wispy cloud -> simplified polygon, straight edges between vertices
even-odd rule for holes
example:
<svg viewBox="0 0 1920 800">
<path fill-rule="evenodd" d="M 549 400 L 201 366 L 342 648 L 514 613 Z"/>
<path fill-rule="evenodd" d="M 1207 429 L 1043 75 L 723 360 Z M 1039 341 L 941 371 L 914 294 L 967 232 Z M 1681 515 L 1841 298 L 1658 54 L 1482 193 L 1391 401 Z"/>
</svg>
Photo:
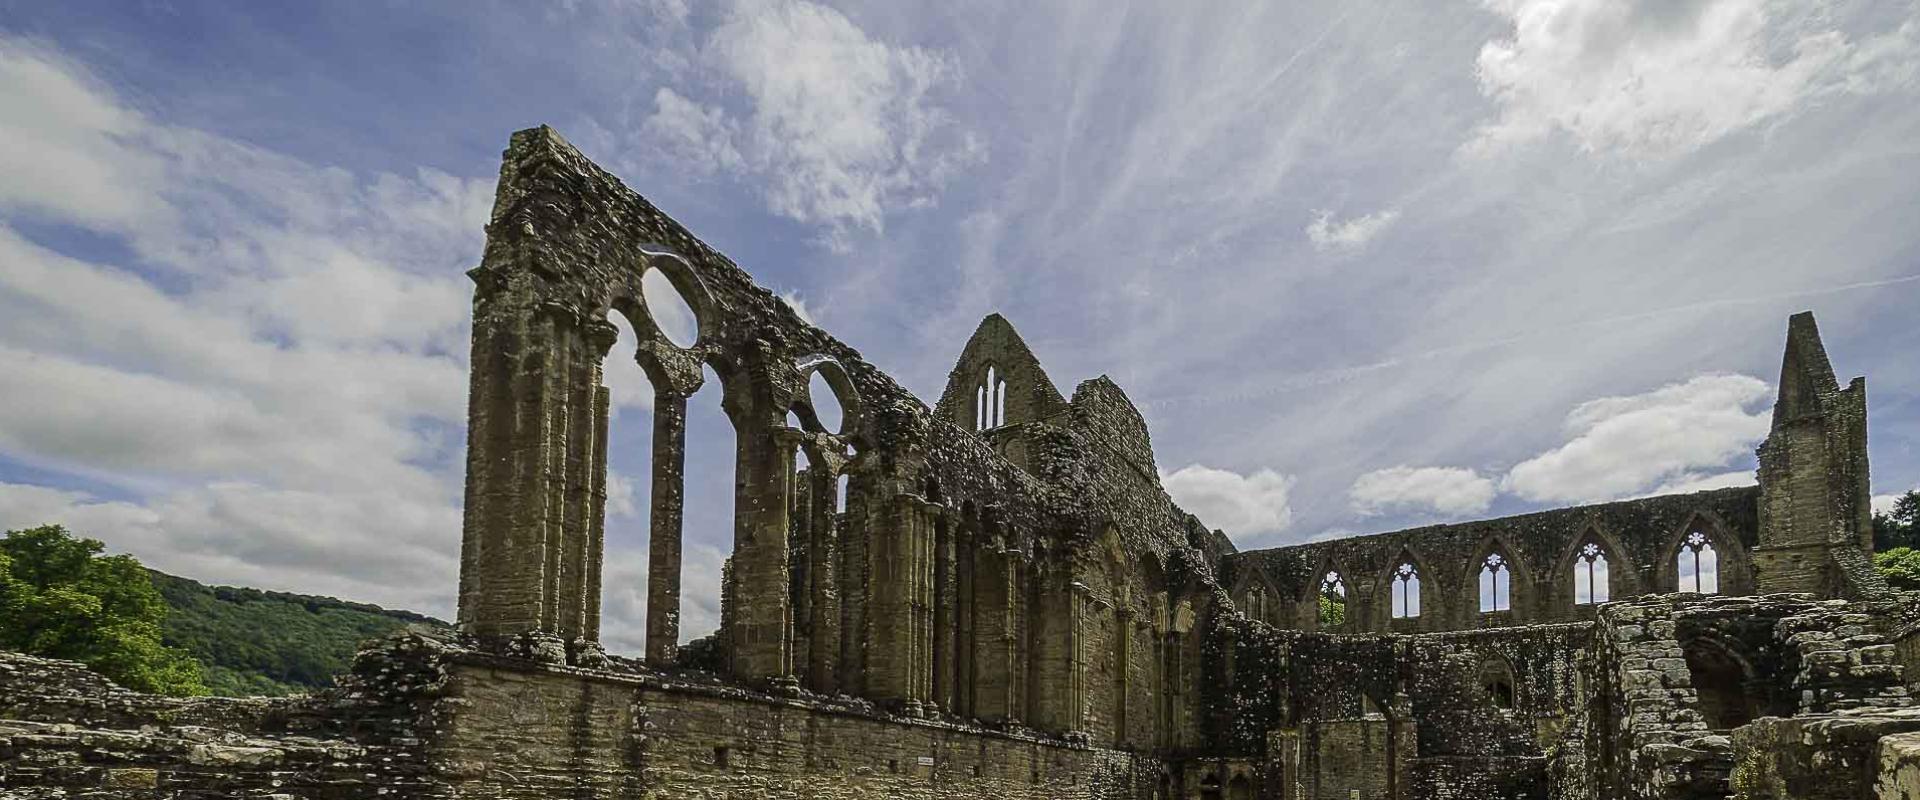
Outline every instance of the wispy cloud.
<svg viewBox="0 0 1920 800">
<path fill-rule="evenodd" d="M 1335 249 L 1355 249 L 1365 245 L 1386 230 L 1400 216 L 1397 210 L 1386 210 L 1335 222 L 1330 211 L 1316 211 L 1312 220 L 1306 228 L 1306 233 L 1315 248 L 1323 251 Z"/>
<path fill-rule="evenodd" d="M 874 38 L 836 9 L 803 0 L 739 0 L 688 61 L 696 67 L 690 78 L 744 99 L 745 109 L 733 113 L 720 104 L 695 101 L 673 87 L 659 87 L 643 131 L 662 142 L 692 170 L 729 172 L 759 188 L 772 211 L 795 220 L 826 225 L 825 242 L 843 252 L 852 229 L 882 232 L 888 215 L 932 204 L 955 174 L 986 159 L 985 142 L 940 105 L 938 97 L 963 79 L 952 57 L 926 47 L 894 45 Z"/>
<path fill-rule="evenodd" d="M 1512 36 L 1487 43 L 1477 57 L 1477 74 L 1483 91 L 1500 105 L 1500 116 L 1482 128 L 1467 150 L 1484 154 L 1562 131 L 1586 151 L 1660 156 L 1700 147 L 1741 129 L 1793 113 L 1824 92 L 1869 93 L 1913 81 L 1917 27 L 1911 20 L 1892 31 L 1857 42 L 1833 27 L 1828 16 L 1770 0 L 1711 0 L 1685 3 L 1660 0 L 1484 0 L 1487 8 L 1512 22 Z"/>
</svg>

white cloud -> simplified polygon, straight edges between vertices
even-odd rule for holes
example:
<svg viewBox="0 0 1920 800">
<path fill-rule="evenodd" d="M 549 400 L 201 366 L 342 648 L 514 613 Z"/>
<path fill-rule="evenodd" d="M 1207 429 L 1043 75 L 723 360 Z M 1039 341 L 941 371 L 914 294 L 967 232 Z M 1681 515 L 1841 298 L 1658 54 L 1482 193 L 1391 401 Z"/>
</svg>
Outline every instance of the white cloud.
<svg viewBox="0 0 1920 800">
<path fill-rule="evenodd" d="M 826 225 L 825 243 L 843 250 L 852 228 L 881 231 L 888 213 L 929 204 L 955 173 L 984 161 L 987 152 L 978 135 L 961 128 L 935 101 L 935 95 L 961 81 L 954 60 L 944 52 L 877 41 L 837 10 L 802 0 L 741 0 L 713 32 L 696 59 L 719 94 L 744 97 L 749 107 L 743 114 L 694 100 L 670 88 L 658 89 L 645 132 L 669 143 L 671 152 L 701 172 L 728 171 L 756 179 L 771 211 L 796 220 Z"/>
<path fill-rule="evenodd" d="M 1664 483 L 1679 486 L 1698 483 L 1698 470 L 1721 467 L 1749 454 L 1769 429 L 1768 409 L 1746 410 L 1767 398 L 1770 389 L 1765 382 L 1743 375 L 1707 375 L 1632 396 L 1602 398 L 1582 403 L 1567 415 L 1564 428 L 1571 439 L 1563 445 L 1515 465 L 1502 482 L 1502 488 L 1531 501 L 1595 502 L 1633 495 Z"/>
<path fill-rule="evenodd" d="M 1825 16 L 1785 0 L 1482 0 L 1485 6 L 1513 23 L 1512 37 L 1485 43 L 1476 61 L 1480 90 L 1499 105 L 1499 118 L 1483 126 L 1466 149 L 1483 153 L 1564 131 L 1582 150 L 1658 156 L 1693 149 L 1757 123 L 1796 113 L 1813 97 L 1827 92 L 1869 92 L 1913 81 L 1915 26 L 1912 22 L 1880 37 L 1858 42 L 1827 26 Z"/>
<path fill-rule="evenodd" d="M 1314 247 L 1321 251 L 1358 249 L 1375 238 L 1398 219 L 1399 211 L 1391 209 L 1335 222 L 1330 211 L 1318 210 L 1305 230 Z"/>
<path fill-rule="evenodd" d="M 1876 495 L 1871 498 L 1871 508 L 1873 513 L 1877 515 L 1890 513 L 1893 509 L 1895 504 L 1905 495 L 1901 494 L 1894 494 Z M 1919 487 L 1914 491 L 1920 491 Z"/>
<path fill-rule="evenodd" d="M 1295 480 L 1265 467 L 1248 475 L 1209 467 L 1195 463 L 1170 473 L 1162 471 L 1161 480 L 1166 490 L 1181 507 L 1197 516 L 1205 524 L 1247 541 L 1286 530 L 1292 522 L 1290 496 Z"/>
<path fill-rule="evenodd" d="M 47 472 L 86 477 L 125 499 L 19 484 L 0 485 L 0 523 L 12 528 L 59 521 L 157 566 L 204 580 L 327 593 L 450 615 L 460 524 L 457 432 L 465 412 L 466 268 L 476 262 L 491 195 L 489 178 L 464 179 L 440 173 L 356 175 L 148 118 L 58 54 L 0 37 L 0 140 L 23 144 L 0 155 L 0 172 L 31 176 L 53 167 L 59 180 L 9 180 L 0 190 L 0 209 L 83 229 L 126 245 L 128 258 L 99 262 L 69 257 L 0 220 L 0 400 L 0 456 Z"/>
<path fill-rule="evenodd" d="M 1364 474 L 1356 479 L 1349 492 L 1353 510 L 1364 515 L 1374 515 L 1395 511 L 1416 511 L 1436 513 L 1445 516 L 1458 516 L 1484 512 L 1489 508 L 1496 494 L 1495 482 L 1470 468 L 1397 466 Z"/>
</svg>

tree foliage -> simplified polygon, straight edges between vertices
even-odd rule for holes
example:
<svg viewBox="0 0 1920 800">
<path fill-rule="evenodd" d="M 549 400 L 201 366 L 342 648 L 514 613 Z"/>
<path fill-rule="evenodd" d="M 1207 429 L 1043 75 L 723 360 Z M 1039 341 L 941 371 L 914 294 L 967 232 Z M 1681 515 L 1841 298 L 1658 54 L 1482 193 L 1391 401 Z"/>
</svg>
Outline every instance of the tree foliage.
<svg viewBox="0 0 1920 800">
<path fill-rule="evenodd" d="M 1875 554 L 1875 565 L 1885 578 L 1890 587 L 1903 590 L 1920 591 L 1920 550 L 1908 547 L 1898 547 Z"/>
<path fill-rule="evenodd" d="M 1318 595 L 1319 624 L 1323 628 L 1333 628 L 1344 624 L 1346 620 L 1346 603 L 1344 599 L 1323 592 Z"/>
<path fill-rule="evenodd" d="M 136 690 L 182 695 L 204 693 L 200 665 L 184 653 L 163 645 L 161 628 L 168 608 L 140 563 L 129 555 L 105 556 L 101 541 L 75 537 L 58 525 L 7 532 L 0 540 L 0 648 L 78 661 L 122 685 Z"/>
<path fill-rule="evenodd" d="M 1892 509 L 1886 513 L 1875 514 L 1873 518 L 1874 549 L 1882 553 L 1902 547 L 1920 549 L 1920 490 L 1914 490 L 1907 493 L 1896 500 Z"/>
</svg>

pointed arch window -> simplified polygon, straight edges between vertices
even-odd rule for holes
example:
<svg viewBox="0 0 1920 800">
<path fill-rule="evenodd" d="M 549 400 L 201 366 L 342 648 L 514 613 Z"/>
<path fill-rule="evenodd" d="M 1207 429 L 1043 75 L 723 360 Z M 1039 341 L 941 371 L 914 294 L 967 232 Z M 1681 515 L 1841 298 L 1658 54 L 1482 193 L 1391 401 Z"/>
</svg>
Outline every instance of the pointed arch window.
<svg viewBox="0 0 1920 800">
<path fill-rule="evenodd" d="M 1485 613 L 1511 611 L 1511 572 L 1506 560 L 1501 554 L 1496 552 L 1488 555 L 1485 559 L 1479 576 L 1480 598 L 1480 612 Z"/>
<path fill-rule="evenodd" d="M 1575 605 L 1601 604 L 1610 601 L 1610 566 L 1604 549 L 1599 543 L 1589 541 L 1576 553 L 1573 569 Z"/>
<path fill-rule="evenodd" d="M 1321 628 L 1333 628 L 1344 624 L 1347 616 L 1347 589 L 1341 576 L 1337 571 L 1328 571 L 1322 581 L 1317 597 L 1318 605 L 1318 619 Z"/>
<path fill-rule="evenodd" d="M 976 387 L 976 430 L 988 430 L 1005 425 L 1005 400 L 1006 381 L 997 375 L 995 367 L 989 365 L 982 383 Z"/>
<path fill-rule="evenodd" d="M 1696 530 L 1689 533 L 1683 541 L 1677 556 L 1678 591 L 1705 594 L 1717 594 L 1719 590 L 1718 579 L 1718 556 L 1708 536 L 1702 531 Z"/>
<path fill-rule="evenodd" d="M 1420 580 L 1417 568 L 1409 561 L 1397 567 L 1392 578 L 1391 589 L 1391 616 L 1395 619 L 1419 618 L 1421 605 Z"/>
</svg>

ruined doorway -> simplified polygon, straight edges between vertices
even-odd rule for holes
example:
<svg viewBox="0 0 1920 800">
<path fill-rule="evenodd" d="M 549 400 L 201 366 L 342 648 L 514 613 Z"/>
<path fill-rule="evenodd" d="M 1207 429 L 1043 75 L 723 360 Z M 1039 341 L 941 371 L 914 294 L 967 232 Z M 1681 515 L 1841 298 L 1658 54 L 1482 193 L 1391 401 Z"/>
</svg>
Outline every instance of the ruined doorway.
<svg viewBox="0 0 1920 800">
<path fill-rule="evenodd" d="M 1717 731 L 1726 731 L 1745 725 L 1761 714 L 1764 707 L 1752 689 L 1754 679 L 1751 667 L 1740 656 L 1712 637 L 1697 637 L 1683 644 L 1683 654 L 1698 700 L 1698 708 L 1708 727 Z"/>
</svg>

